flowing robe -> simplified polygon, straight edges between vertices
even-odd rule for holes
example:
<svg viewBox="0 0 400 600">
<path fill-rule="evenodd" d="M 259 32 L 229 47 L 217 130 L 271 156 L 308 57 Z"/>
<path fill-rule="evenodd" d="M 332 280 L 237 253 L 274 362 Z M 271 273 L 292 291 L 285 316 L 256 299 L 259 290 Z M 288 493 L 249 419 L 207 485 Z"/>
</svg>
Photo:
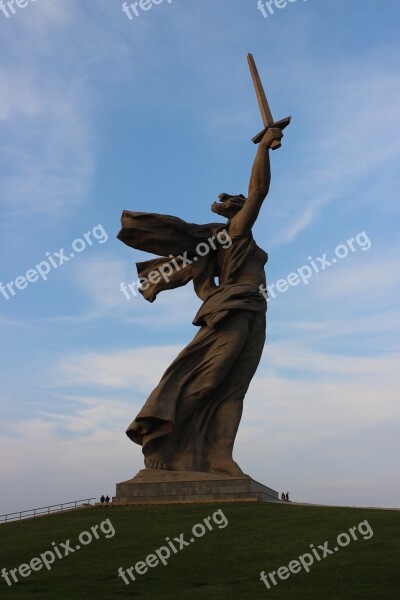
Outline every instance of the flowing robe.
<svg viewBox="0 0 400 600">
<path fill-rule="evenodd" d="M 131 247 L 160 255 L 164 257 L 137 264 L 139 277 L 143 277 L 175 259 L 175 265 L 183 265 L 180 270 L 175 269 L 168 281 L 162 279 L 158 283 L 146 285 L 141 293 L 152 303 L 160 291 L 176 288 L 193 280 L 195 290 L 203 303 L 193 321 L 200 329 L 192 341 L 180 353 L 167 370 L 126 432 L 129 438 L 143 447 L 144 455 L 148 448 L 158 448 L 170 470 L 208 471 L 211 457 L 217 452 L 231 454 L 243 407 L 243 400 L 260 360 L 265 340 L 265 322 L 266 302 L 259 290 L 260 281 L 241 280 L 247 266 L 256 259 L 264 265 L 268 258 L 267 254 L 256 245 L 251 234 L 233 238 L 230 247 L 224 248 L 215 240 L 216 250 L 212 249 L 209 240 L 227 228 L 223 225 L 214 223 L 203 225 L 190 224 L 171 216 L 124 211 L 119 239 Z M 200 242 L 210 244 L 210 253 L 200 258 L 195 249 Z M 178 257 L 185 254 L 188 265 Z M 214 283 L 217 275 L 219 284 Z"/>
</svg>

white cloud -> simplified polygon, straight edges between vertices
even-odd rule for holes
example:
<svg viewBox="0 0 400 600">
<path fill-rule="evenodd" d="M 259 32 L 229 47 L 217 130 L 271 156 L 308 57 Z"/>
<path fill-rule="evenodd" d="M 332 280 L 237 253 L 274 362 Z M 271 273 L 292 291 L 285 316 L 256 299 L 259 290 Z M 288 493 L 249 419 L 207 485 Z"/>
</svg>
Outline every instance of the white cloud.
<svg viewBox="0 0 400 600">
<path fill-rule="evenodd" d="M 340 299 L 357 297 L 367 299 L 369 307 L 382 306 L 382 302 L 396 296 L 396 290 L 399 285 L 397 262 L 393 257 L 374 256 L 366 254 L 367 260 L 360 260 L 353 262 L 348 258 L 341 263 L 339 268 L 330 268 L 320 285 L 316 287 L 316 292 L 320 298 L 329 298 L 336 301 Z"/>
<path fill-rule="evenodd" d="M 67 91 L 51 75 L 44 78 L 26 65 L 18 75 L 18 78 L 5 67 L 0 74 L 8 94 L 0 107 L 2 122 L 1 127 L 3 138 L 2 162 L 8 173 L 3 179 L 2 192 L 4 209 L 8 215 L 46 214 L 54 216 L 80 202 L 90 190 L 90 181 L 94 170 L 92 134 L 82 111 L 84 91 L 70 86 Z M 11 106 L 7 99 L 13 99 L 15 104 Z"/>
<path fill-rule="evenodd" d="M 132 254 L 133 259 L 127 263 L 108 256 L 104 258 L 93 258 L 80 263 L 71 277 L 76 288 L 82 291 L 91 305 L 86 317 L 90 319 L 105 316 L 116 316 L 126 323 L 137 323 L 163 329 L 178 325 L 191 323 L 198 309 L 200 302 L 195 294 L 192 282 L 188 283 L 185 287 L 160 293 L 154 303 L 149 303 L 138 291 L 138 278 L 135 261 L 139 259 Z M 120 288 L 122 282 L 126 284 L 133 284 L 136 295 L 128 288 L 129 300 Z"/>
<path fill-rule="evenodd" d="M 121 425 L 120 432 L 112 431 L 106 426 L 89 435 L 83 435 L 65 438 L 58 423 L 35 419 L 9 426 L 8 435 L 0 435 L 0 453 L 8 458 L 0 466 L 0 476 L 7 485 L 2 486 L 2 494 L 0 500 L 0 513 L 11 512 L 46 505 L 93 497 L 99 498 L 102 493 L 114 495 L 116 482 L 131 478 L 143 465 L 140 447 L 132 444 L 122 432 L 127 424 Z"/>
<path fill-rule="evenodd" d="M 59 366 L 60 377 L 63 385 L 79 384 L 120 389 L 149 390 L 162 375 L 168 365 L 168 361 L 172 361 L 181 349 L 174 346 L 164 347 L 143 347 L 130 350 L 105 353 L 98 353 L 92 352 L 81 354 L 76 354 L 62 360 Z"/>
<path fill-rule="evenodd" d="M 379 169 L 386 165 L 394 164 L 400 149 L 400 135 L 397 115 L 397 105 L 394 100 L 400 94 L 400 82 L 398 76 L 390 70 L 390 66 L 385 66 L 366 57 L 365 62 L 327 66 L 308 68 L 302 82 L 294 81 L 299 87 L 296 94 L 313 113 L 313 126 L 311 130 L 306 124 L 312 118 L 303 112 L 304 124 L 292 122 L 299 129 L 297 133 L 304 138 L 302 155 L 296 154 L 289 179 L 286 171 L 275 180 L 272 188 L 274 196 L 279 197 L 279 205 L 272 206 L 268 219 L 275 221 L 272 230 L 280 233 L 271 240 L 274 245 L 294 241 L 298 234 L 314 222 L 326 205 L 344 196 L 353 194 L 362 177 L 369 177 L 372 169 L 377 175 L 375 185 L 380 197 L 392 195 L 391 183 L 379 175 Z M 373 139 L 375 131 L 385 131 L 385 140 L 378 152 Z M 289 130 L 285 144 L 289 146 L 291 135 Z M 388 122 L 394 125 L 387 128 Z M 317 90 L 313 81 L 319 86 Z M 358 189 L 357 196 L 360 202 Z"/>
<path fill-rule="evenodd" d="M 90 193 L 95 159 L 95 137 L 88 111 L 91 97 L 88 85 L 77 66 L 74 59 L 75 46 L 71 41 L 74 35 L 79 35 L 79 6 L 73 2 L 54 2 L 50 0 L 42 0 L 30 5 L 2 24 L 2 53 L 5 59 L 1 68 L 2 92 L 0 99 L 0 128 L 2 139 L 1 163 L 5 173 L 2 179 L 2 209 L 9 219 L 13 217 L 26 218 L 38 216 L 54 219 L 77 207 Z M 59 53 L 59 46 L 65 35 L 67 39 L 63 54 Z M 12 55 L 12 61 L 5 58 Z"/>
<path fill-rule="evenodd" d="M 360 358 L 319 354 L 295 344 L 271 344 L 263 357 L 259 373 L 254 380 L 245 401 L 245 410 L 235 450 L 236 459 L 254 478 L 280 490 L 289 486 L 297 500 L 336 504 L 393 505 L 396 488 L 393 463 L 385 453 L 396 438 L 390 430 L 383 440 L 379 428 L 400 418 L 396 391 L 399 385 L 398 357 Z M 142 402 L 177 352 L 176 347 L 142 348 L 127 352 L 82 354 L 61 363 L 62 385 L 90 386 L 102 394 L 56 396 L 53 410 L 41 411 L 35 419 L 10 424 L 0 438 L 0 451 L 10 459 L 1 466 L 3 480 L 8 480 L 7 491 L 2 498 L 4 510 L 11 510 L 11 500 L 22 486 L 13 474 L 25 471 L 24 486 L 34 487 L 30 502 L 40 501 L 40 489 L 51 477 L 54 489 L 45 492 L 49 502 L 66 501 L 71 494 L 81 496 L 110 492 L 116 482 L 130 477 L 143 466 L 140 448 L 125 441 L 124 430 L 140 408 Z M 372 488 L 371 481 L 379 483 L 388 493 Z M 364 460 L 372 451 L 374 458 L 372 462 Z M 124 390 L 125 397 L 117 396 L 115 390 Z"/>
<path fill-rule="evenodd" d="M 340 343 L 343 343 L 339 341 L 344 338 L 353 339 L 362 339 L 369 336 L 393 334 L 400 330 L 400 315 L 397 311 L 389 310 L 384 312 L 378 311 L 372 313 L 368 311 L 364 314 L 353 314 L 348 318 L 334 318 L 323 321 L 319 314 L 315 321 L 285 320 L 277 320 L 274 327 L 279 330 L 281 339 L 289 339 L 293 340 L 299 337 L 306 340 L 308 345 L 316 344 L 320 344 L 326 340 L 330 341 L 334 340 Z"/>
<path fill-rule="evenodd" d="M 86 317 L 93 318 L 115 313 L 122 317 L 128 309 L 129 304 L 126 298 L 122 293 L 120 289 L 121 282 L 126 281 L 127 275 L 127 271 L 126 266 L 123 261 L 114 259 L 113 257 L 102 252 L 101 256 L 85 257 L 85 260 L 75 263 L 75 271 L 70 273 L 70 278 L 75 289 L 81 292 L 88 302 L 90 307 Z"/>
</svg>

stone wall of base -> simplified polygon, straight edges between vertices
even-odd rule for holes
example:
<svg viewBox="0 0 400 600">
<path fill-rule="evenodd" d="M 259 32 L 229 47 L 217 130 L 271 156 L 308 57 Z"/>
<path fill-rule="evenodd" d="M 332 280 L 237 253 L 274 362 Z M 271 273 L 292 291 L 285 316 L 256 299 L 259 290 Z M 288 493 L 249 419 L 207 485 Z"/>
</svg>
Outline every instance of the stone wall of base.
<svg viewBox="0 0 400 600">
<path fill-rule="evenodd" d="M 182 476 L 181 481 L 178 473 L 171 474 L 172 480 L 168 481 L 168 472 L 163 472 L 160 476 L 161 481 L 157 481 L 157 475 L 151 474 L 146 482 L 146 471 L 141 471 L 135 478 L 117 484 L 116 496 L 112 499 L 115 503 L 139 503 L 155 501 L 169 502 L 184 501 L 209 501 L 222 500 L 243 501 L 250 500 L 262 502 L 279 502 L 278 492 L 250 478 L 235 478 L 223 477 L 219 478 L 213 475 L 211 479 L 207 479 L 206 474 L 202 473 L 200 478 L 193 474 L 192 478 L 186 474 Z"/>
</svg>

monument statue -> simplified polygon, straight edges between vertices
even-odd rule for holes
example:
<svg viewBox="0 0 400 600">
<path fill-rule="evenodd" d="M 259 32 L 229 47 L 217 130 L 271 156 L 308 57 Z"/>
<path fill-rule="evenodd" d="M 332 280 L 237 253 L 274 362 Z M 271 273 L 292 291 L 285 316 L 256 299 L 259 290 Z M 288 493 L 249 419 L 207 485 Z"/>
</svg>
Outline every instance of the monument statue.
<svg viewBox="0 0 400 600">
<path fill-rule="evenodd" d="M 127 430 L 128 438 L 142 446 L 146 469 L 185 472 L 201 472 L 240 478 L 247 477 L 232 457 L 233 446 L 241 418 L 244 398 L 260 361 L 265 341 L 267 303 L 259 288 L 266 285 L 264 267 L 269 255 L 254 242 L 252 229 L 269 190 L 271 177 L 269 151 L 280 147 L 283 129 L 290 123 L 290 117 L 274 123 L 253 58 L 250 54 L 248 58 L 265 129 L 253 139 L 258 147 L 250 179 L 247 197 L 223 193 L 211 207 L 212 211 L 227 219 L 227 223 L 190 224 L 174 216 L 124 211 L 119 239 L 130 247 L 163 257 L 139 263 L 137 269 L 142 285 L 141 294 L 152 303 L 161 291 L 173 289 L 193 281 L 195 292 L 203 302 L 193 321 L 199 329 L 193 340 L 183 349 L 166 371 Z"/>
</svg>

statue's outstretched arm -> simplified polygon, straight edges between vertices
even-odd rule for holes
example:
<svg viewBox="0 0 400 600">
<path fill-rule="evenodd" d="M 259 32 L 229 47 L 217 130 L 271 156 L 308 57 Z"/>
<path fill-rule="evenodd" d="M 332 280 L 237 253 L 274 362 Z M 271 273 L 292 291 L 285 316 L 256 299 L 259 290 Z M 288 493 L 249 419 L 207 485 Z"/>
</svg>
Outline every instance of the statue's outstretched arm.
<svg viewBox="0 0 400 600">
<path fill-rule="evenodd" d="M 282 137 L 282 130 L 273 128 L 267 131 L 259 145 L 252 170 L 248 193 L 248 197 L 242 209 L 232 219 L 230 224 L 229 231 L 231 236 L 249 234 L 257 218 L 263 202 L 268 193 L 271 179 L 269 152 L 269 148 L 274 140 L 280 140 Z"/>
</svg>

